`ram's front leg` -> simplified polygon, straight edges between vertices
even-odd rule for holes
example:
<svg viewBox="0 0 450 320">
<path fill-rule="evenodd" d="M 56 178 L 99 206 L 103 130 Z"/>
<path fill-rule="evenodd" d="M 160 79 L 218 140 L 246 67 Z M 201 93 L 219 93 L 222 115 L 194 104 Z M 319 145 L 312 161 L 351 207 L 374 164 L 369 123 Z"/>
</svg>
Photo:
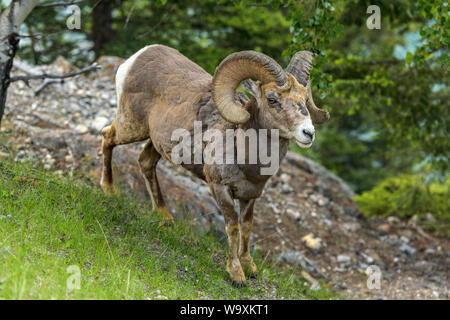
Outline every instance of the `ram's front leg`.
<svg viewBox="0 0 450 320">
<path fill-rule="evenodd" d="M 246 280 L 239 258 L 238 252 L 239 248 L 239 225 L 238 216 L 234 208 L 234 202 L 232 198 L 228 187 L 221 185 L 214 184 L 211 187 L 212 192 L 220 209 L 224 216 L 226 225 L 226 231 L 228 239 L 229 249 L 229 254 L 226 269 L 233 281 L 238 284 L 244 284 Z"/>
<path fill-rule="evenodd" d="M 255 200 L 253 199 L 251 200 L 240 200 L 240 242 L 239 257 L 241 265 L 248 275 L 253 276 L 257 275 L 257 268 L 250 254 L 250 238 L 252 229 L 253 221 L 253 212 Z"/>
</svg>

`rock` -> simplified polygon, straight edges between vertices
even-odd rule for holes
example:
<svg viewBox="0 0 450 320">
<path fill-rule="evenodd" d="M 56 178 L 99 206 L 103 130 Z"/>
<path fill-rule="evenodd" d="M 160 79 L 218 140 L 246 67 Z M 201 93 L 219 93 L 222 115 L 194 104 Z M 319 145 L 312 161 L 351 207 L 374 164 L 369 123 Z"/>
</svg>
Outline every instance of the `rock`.
<svg viewBox="0 0 450 320">
<path fill-rule="evenodd" d="M 301 274 L 303 277 L 304 278 L 313 285 L 319 285 L 319 281 L 318 281 L 311 276 L 310 274 L 303 270 L 301 273 Z"/>
<path fill-rule="evenodd" d="M 44 148 L 54 150 L 68 147 L 65 141 L 65 133 L 67 133 L 67 130 L 56 130 L 52 128 L 48 128 L 32 127 L 34 128 L 29 128 L 29 132 L 33 143 L 36 147 Z"/>
<path fill-rule="evenodd" d="M 391 228 L 389 223 L 385 223 L 380 225 L 379 225 L 377 229 L 381 232 L 381 233 L 386 234 L 390 231 Z"/>
<path fill-rule="evenodd" d="M 429 263 L 427 261 L 423 260 L 421 261 L 417 261 L 414 265 L 415 269 L 421 272 L 424 272 L 431 271 L 430 268 Z"/>
<path fill-rule="evenodd" d="M 381 265 L 383 265 L 383 261 L 382 260 L 376 251 L 372 249 L 366 249 L 365 252 L 364 251 L 366 261 L 370 264 L 375 263 Z"/>
<path fill-rule="evenodd" d="M 374 258 L 367 254 L 363 252 L 361 252 L 361 254 L 364 258 L 368 264 L 372 264 L 375 260 Z"/>
<path fill-rule="evenodd" d="M 391 235 L 387 236 L 382 236 L 380 239 L 384 242 L 388 244 L 393 246 L 397 246 L 400 242 L 400 241 L 397 235 Z"/>
<path fill-rule="evenodd" d="M 97 61 L 102 68 L 98 71 L 102 77 L 109 77 L 111 82 L 115 77 L 115 75 L 119 66 L 123 63 L 124 59 L 122 58 L 117 57 L 113 56 L 101 56 Z"/>
<path fill-rule="evenodd" d="M 343 229 L 350 232 L 354 232 L 358 231 L 361 227 L 361 225 L 357 222 L 351 222 L 342 224 Z"/>
<path fill-rule="evenodd" d="M 69 163 L 73 161 L 73 158 L 71 154 L 69 154 L 64 157 L 65 162 L 68 162 Z"/>
<path fill-rule="evenodd" d="M 329 189 L 329 187 L 333 185 L 336 186 L 340 193 L 341 193 L 342 199 L 352 199 L 355 195 L 349 186 L 341 179 L 323 167 L 319 165 L 312 160 L 304 157 L 298 154 L 292 153 L 290 157 L 286 160 L 292 164 L 297 166 L 305 172 L 307 172 L 319 178 L 320 180 L 320 188 Z"/>
<path fill-rule="evenodd" d="M 403 236 L 409 239 L 408 241 L 412 239 L 409 238 L 413 237 L 413 232 L 409 229 L 403 229 L 401 232 L 402 236 Z"/>
<path fill-rule="evenodd" d="M 67 60 L 63 57 L 62 56 L 58 56 L 54 63 L 54 65 L 58 66 L 60 69 L 62 73 L 69 73 L 78 71 L 78 68 L 73 65 Z"/>
<path fill-rule="evenodd" d="M 108 118 L 102 116 L 97 116 L 92 124 L 93 129 L 94 128 L 97 133 L 100 133 L 103 128 L 109 124 L 109 119 L 106 119 Z"/>
<path fill-rule="evenodd" d="M 329 203 L 329 199 L 328 199 L 325 197 L 321 197 L 317 200 L 319 201 L 317 202 L 319 206 L 325 206 Z"/>
<path fill-rule="evenodd" d="M 114 108 L 117 107 L 117 103 L 116 99 L 108 99 L 108 104 L 109 102 L 110 106 Z"/>
<path fill-rule="evenodd" d="M 342 255 L 342 254 L 337 256 L 337 261 L 340 265 L 345 267 L 346 266 L 350 265 L 351 263 L 351 257 L 347 255 Z"/>
<path fill-rule="evenodd" d="M 299 221 L 301 219 L 301 215 L 298 211 L 294 211 L 294 210 L 289 208 L 289 209 L 286 210 L 286 213 L 291 217 L 297 221 Z"/>
<path fill-rule="evenodd" d="M 284 183 L 288 184 L 290 182 L 291 178 L 291 176 L 285 173 L 282 173 L 280 176 L 280 180 Z"/>
<path fill-rule="evenodd" d="M 402 244 L 399 248 L 400 251 L 405 254 L 409 256 L 414 256 L 415 252 L 416 254 L 416 249 L 406 244 Z"/>
<path fill-rule="evenodd" d="M 290 193 L 294 191 L 288 184 L 283 184 L 281 188 L 282 189 L 282 193 L 286 193 L 284 194 Z"/>
<path fill-rule="evenodd" d="M 413 215 L 408 222 L 408 224 L 413 225 L 417 225 L 419 221 L 419 217 L 417 215 Z"/>
<path fill-rule="evenodd" d="M 401 223 L 399 219 L 397 217 L 393 216 L 389 216 L 387 219 L 388 223 L 392 225 L 397 225 Z"/>
<path fill-rule="evenodd" d="M 280 211 L 276 205 L 272 203 L 268 203 L 267 205 L 274 213 L 279 214 L 280 212 Z"/>
<path fill-rule="evenodd" d="M 333 225 L 332 221 L 331 221 L 328 219 L 324 219 L 324 223 L 328 226 L 326 227 L 332 227 Z"/>
<path fill-rule="evenodd" d="M 88 127 L 82 124 L 77 124 L 79 125 L 76 125 L 74 129 L 76 132 L 80 134 L 84 134 L 88 132 L 89 131 Z"/>
<path fill-rule="evenodd" d="M 322 240 L 320 238 L 316 238 L 312 235 L 314 234 L 309 234 L 301 238 L 303 243 L 304 243 L 306 247 L 316 252 L 320 250 L 322 246 L 321 244 Z"/>
<path fill-rule="evenodd" d="M 329 203 L 329 199 L 320 194 L 315 194 L 310 196 L 311 200 L 318 204 L 320 206 L 325 206 Z"/>
<path fill-rule="evenodd" d="M 286 262 L 290 264 L 299 265 L 303 267 L 307 272 L 312 274 L 316 277 L 324 277 L 324 275 L 320 272 L 315 263 L 307 258 L 301 253 L 298 251 L 284 251 L 278 256 L 276 260 L 280 262 Z"/>
<path fill-rule="evenodd" d="M 400 237 L 400 241 L 402 241 L 404 243 L 409 243 L 410 241 L 411 240 L 407 237 L 403 235 Z"/>
</svg>

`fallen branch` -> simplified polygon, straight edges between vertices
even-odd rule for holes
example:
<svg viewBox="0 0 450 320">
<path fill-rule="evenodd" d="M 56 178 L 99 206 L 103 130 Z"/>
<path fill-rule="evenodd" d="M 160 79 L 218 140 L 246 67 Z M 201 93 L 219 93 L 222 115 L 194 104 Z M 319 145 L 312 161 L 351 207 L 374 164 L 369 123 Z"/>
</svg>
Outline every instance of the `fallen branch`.
<svg viewBox="0 0 450 320">
<path fill-rule="evenodd" d="M 36 75 L 40 74 L 38 68 L 36 68 L 25 63 L 19 60 L 15 59 L 12 66 L 22 72 L 26 73 L 28 75 Z M 45 79 L 42 84 L 40 84 L 36 89 L 35 87 L 34 92 L 36 97 L 45 87 L 51 83 L 53 83 L 57 82 L 61 83 L 65 80 L 61 79 Z M 25 83 L 30 87 L 28 82 Z"/>
<path fill-rule="evenodd" d="M 9 81 L 9 82 L 22 81 L 26 83 L 29 86 L 28 80 L 43 79 L 64 79 L 73 77 L 81 74 L 87 72 L 101 68 L 101 66 L 99 66 L 97 62 L 96 62 L 91 65 L 78 71 L 60 75 L 49 74 L 45 73 L 39 74 L 30 74 L 26 76 L 21 76 L 11 77 Z"/>
<path fill-rule="evenodd" d="M 38 96 L 42 90 L 48 86 L 49 85 L 54 83 L 58 83 L 59 84 L 64 82 L 64 79 L 45 79 L 41 84 L 34 89 L 34 92 L 35 96 Z"/>
</svg>

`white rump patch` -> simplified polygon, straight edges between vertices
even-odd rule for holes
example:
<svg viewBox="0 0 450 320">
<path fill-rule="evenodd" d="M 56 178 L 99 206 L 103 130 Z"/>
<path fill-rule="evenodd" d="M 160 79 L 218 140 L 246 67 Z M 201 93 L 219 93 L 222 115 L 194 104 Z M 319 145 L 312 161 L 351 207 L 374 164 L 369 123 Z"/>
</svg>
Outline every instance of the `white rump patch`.
<svg viewBox="0 0 450 320">
<path fill-rule="evenodd" d="M 117 102 L 119 105 L 120 101 L 120 97 L 122 93 L 125 80 L 129 72 L 137 57 L 147 49 L 151 47 L 156 45 L 150 45 L 141 49 L 134 54 L 123 63 L 119 66 L 118 70 L 117 70 L 115 83 L 116 85 Z"/>
</svg>

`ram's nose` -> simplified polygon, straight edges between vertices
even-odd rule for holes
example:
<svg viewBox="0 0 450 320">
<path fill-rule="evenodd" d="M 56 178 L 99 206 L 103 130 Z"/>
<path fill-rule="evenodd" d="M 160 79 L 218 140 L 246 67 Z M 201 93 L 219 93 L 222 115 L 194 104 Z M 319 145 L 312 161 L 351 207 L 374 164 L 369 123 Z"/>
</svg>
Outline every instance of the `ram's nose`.
<svg viewBox="0 0 450 320">
<path fill-rule="evenodd" d="M 306 136 L 312 141 L 314 138 L 315 133 L 314 128 L 304 128 L 306 129 L 302 129 L 304 130 L 302 131 L 305 136 Z"/>
<path fill-rule="evenodd" d="M 302 148 L 309 148 L 312 144 L 314 140 L 315 136 L 315 132 L 314 127 L 310 119 L 307 119 L 298 125 L 294 131 L 294 137 L 298 145 Z"/>
</svg>

